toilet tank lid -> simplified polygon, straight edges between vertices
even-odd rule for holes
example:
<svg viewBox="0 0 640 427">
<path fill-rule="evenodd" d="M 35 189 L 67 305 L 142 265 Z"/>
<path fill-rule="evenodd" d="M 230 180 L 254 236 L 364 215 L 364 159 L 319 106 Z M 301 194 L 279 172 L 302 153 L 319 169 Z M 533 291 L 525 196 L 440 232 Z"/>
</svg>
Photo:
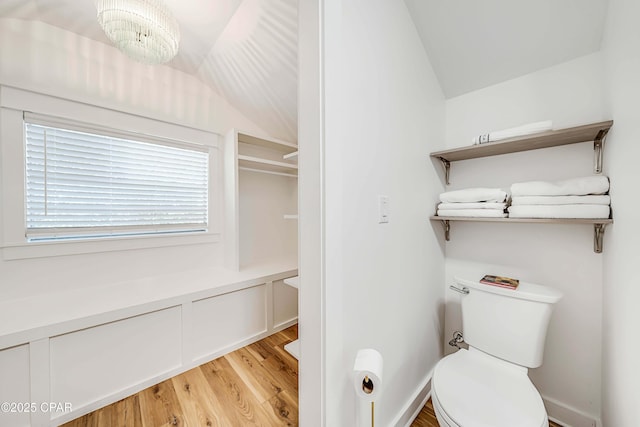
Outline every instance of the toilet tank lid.
<svg viewBox="0 0 640 427">
<path fill-rule="evenodd" d="M 563 294 L 557 290 L 549 287 L 521 281 L 515 290 L 484 284 L 476 281 L 455 277 L 454 281 L 459 285 L 469 288 L 514 298 L 547 303 L 551 304 L 555 303 L 562 298 Z"/>
</svg>

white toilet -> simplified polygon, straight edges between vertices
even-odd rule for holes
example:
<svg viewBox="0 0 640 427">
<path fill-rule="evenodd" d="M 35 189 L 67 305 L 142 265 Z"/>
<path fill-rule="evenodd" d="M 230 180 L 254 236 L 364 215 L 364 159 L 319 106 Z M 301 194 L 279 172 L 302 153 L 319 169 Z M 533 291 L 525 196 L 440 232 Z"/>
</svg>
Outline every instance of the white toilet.
<svg viewBox="0 0 640 427">
<path fill-rule="evenodd" d="M 456 289 L 462 293 L 462 311 L 464 340 L 469 346 L 469 350 L 462 349 L 440 360 L 435 366 L 431 386 L 431 396 L 438 423 L 443 427 L 537 427 L 548 426 L 547 414 L 539 393 L 528 377 L 528 368 L 539 367 L 542 363 L 546 332 L 553 306 L 563 295 L 558 291 L 547 287 L 521 282 L 517 289 L 513 290 L 456 278 Z"/>
</svg>

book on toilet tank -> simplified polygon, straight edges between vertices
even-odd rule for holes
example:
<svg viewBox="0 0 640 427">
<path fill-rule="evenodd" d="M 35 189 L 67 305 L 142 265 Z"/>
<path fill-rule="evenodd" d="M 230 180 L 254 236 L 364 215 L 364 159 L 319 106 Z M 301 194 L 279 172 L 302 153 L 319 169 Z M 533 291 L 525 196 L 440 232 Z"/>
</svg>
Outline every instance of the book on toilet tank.
<svg viewBox="0 0 640 427">
<path fill-rule="evenodd" d="M 486 275 L 480 280 L 480 284 L 481 283 L 489 285 L 502 287 L 510 289 L 516 289 L 519 284 L 519 280 L 517 279 L 501 276 L 490 275 Z"/>
</svg>

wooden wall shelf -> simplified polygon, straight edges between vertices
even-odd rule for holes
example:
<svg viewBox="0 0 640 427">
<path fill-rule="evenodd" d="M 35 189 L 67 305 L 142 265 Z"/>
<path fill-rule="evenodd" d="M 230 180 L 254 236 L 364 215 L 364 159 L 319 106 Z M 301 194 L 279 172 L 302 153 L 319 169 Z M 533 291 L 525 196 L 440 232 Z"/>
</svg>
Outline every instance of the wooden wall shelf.
<svg viewBox="0 0 640 427">
<path fill-rule="evenodd" d="M 602 173 L 602 160 L 603 140 L 613 124 L 612 120 L 563 129 L 549 131 L 493 142 L 434 152 L 429 155 L 441 161 L 445 171 L 445 179 L 447 186 L 449 183 L 450 162 L 525 151 L 590 141 L 594 141 L 594 173 Z"/>
<path fill-rule="evenodd" d="M 544 223 L 567 224 L 593 224 L 594 228 L 594 252 L 598 253 L 602 253 L 604 232 L 606 225 L 613 223 L 613 219 L 565 219 L 543 218 L 491 218 L 463 217 L 433 216 L 429 219 L 433 221 L 441 221 L 445 232 L 445 240 L 450 241 L 450 221 L 485 222 L 514 223 Z"/>
</svg>

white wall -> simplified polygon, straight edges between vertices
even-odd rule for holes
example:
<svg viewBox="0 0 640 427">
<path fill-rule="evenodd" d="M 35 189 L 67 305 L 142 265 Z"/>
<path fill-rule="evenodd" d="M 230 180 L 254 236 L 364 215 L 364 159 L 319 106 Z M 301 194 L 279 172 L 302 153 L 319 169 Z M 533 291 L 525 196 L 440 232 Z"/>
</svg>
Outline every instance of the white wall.
<svg viewBox="0 0 640 427">
<path fill-rule="evenodd" d="M 324 80 L 325 88 L 324 165 L 325 203 L 323 207 L 325 234 L 324 261 L 326 390 L 325 426 L 354 426 L 358 407 L 353 387 L 352 371 L 357 349 L 373 347 L 384 356 L 385 376 L 384 390 L 376 403 L 376 425 L 392 425 L 426 384 L 430 371 L 440 356 L 443 286 L 443 251 L 427 219 L 440 189 L 436 171 L 428 161 L 428 151 L 444 148 L 444 107 L 443 96 L 404 2 L 390 0 L 324 1 Z M 377 195 L 388 195 L 390 202 L 390 223 L 378 224 Z M 301 288 L 306 286 L 303 269 Z"/>
<path fill-rule="evenodd" d="M 548 404 L 550 415 L 572 425 L 582 425 L 600 417 L 601 383 L 601 356 L 602 276 L 604 256 L 609 256 L 610 247 L 605 241 L 604 254 L 593 253 L 593 227 L 586 225 L 459 223 L 451 224 L 451 241 L 446 244 L 446 284 L 451 284 L 454 276 L 477 280 L 485 274 L 501 274 L 557 288 L 565 295 L 554 309 L 549 329 L 543 367 L 530 371 L 531 378 L 545 398 L 558 402 L 563 408 Z M 610 119 L 604 107 L 602 56 L 596 53 L 550 68 L 448 100 L 446 104 L 447 147 L 470 146 L 472 137 L 479 134 L 551 118 L 555 129 Z M 512 183 L 530 180 L 556 180 L 593 174 L 593 143 L 582 143 L 561 147 L 452 163 L 450 190 L 476 186 L 500 187 L 507 190 Z M 447 290 L 445 341 L 449 340 L 453 331 L 461 327 L 458 295 Z M 618 197 L 613 195 L 614 218 L 616 222 Z M 574 418 L 568 419 L 562 410 L 568 408 Z"/>
<path fill-rule="evenodd" d="M 264 133 L 205 85 L 194 77 L 165 66 L 148 66 L 132 61 L 112 47 L 43 23 L 11 19 L 0 19 L 0 84 L 30 90 L 105 108 L 222 134 L 232 127 Z M 162 276 L 170 273 L 221 264 L 220 244 L 194 245 L 181 246 L 9 261 L 0 260 L 0 298 L 15 298 L 76 287 L 101 286 L 120 281 L 152 276 Z M 1 140 L 0 144 L 23 143 L 19 141 Z"/>
<path fill-rule="evenodd" d="M 239 228 L 240 268 L 275 259 L 286 259 L 297 260 L 297 246 L 298 224 L 296 220 L 284 219 L 284 214 L 297 214 L 297 193 L 298 183 L 296 178 L 240 170 L 239 175 Z"/>
<path fill-rule="evenodd" d="M 602 52 L 605 65 L 605 91 L 608 106 L 607 113 L 616 121 L 608 138 L 605 156 L 605 166 L 611 178 L 611 194 L 614 201 L 614 224 L 609 227 L 605 240 L 603 295 L 603 426 L 608 427 L 628 427 L 637 426 L 640 419 L 640 392 L 637 385 L 640 381 L 638 327 L 640 323 L 640 312 L 638 303 L 640 296 L 637 274 L 640 257 L 640 224 L 638 220 L 638 184 L 640 176 L 637 160 L 640 156 L 640 127 L 638 103 L 640 96 L 640 28 L 637 21 L 640 14 L 640 3 L 635 0 L 610 0 Z"/>
</svg>

